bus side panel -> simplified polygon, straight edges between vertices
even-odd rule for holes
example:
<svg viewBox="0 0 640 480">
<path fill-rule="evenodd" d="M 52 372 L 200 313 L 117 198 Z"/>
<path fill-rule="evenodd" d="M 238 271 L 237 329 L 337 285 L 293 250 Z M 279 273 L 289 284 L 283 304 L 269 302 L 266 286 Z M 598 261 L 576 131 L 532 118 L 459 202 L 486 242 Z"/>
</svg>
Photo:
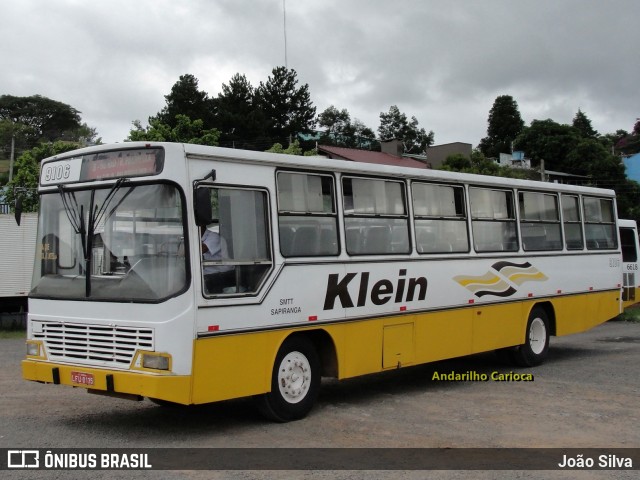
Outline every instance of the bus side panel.
<svg viewBox="0 0 640 480">
<path fill-rule="evenodd" d="M 618 291 L 612 291 L 608 292 L 595 292 L 586 294 L 560 297 L 556 298 L 552 301 L 555 310 L 556 322 L 556 335 L 560 336 L 583 332 L 611 319 L 619 314 L 620 306 L 620 295 Z"/>
<path fill-rule="evenodd" d="M 271 373 L 278 347 L 282 340 L 284 334 L 280 331 L 253 333 L 203 338 L 195 340 L 194 352 L 193 385 L 192 400 L 194 404 L 206 403 L 254 395 L 270 391 L 270 383 Z"/>
<path fill-rule="evenodd" d="M 417 316 L 416 327 L 416 363 L 423 363 L 468 355 L 472 352 L 472 323 L 471 308 L 461 308 L 452 310 L 434 312 Z"/>
<path fill-rule="evenodd" d="M 328 329 L 336 342 L 339 362 L 339 379 L 347 378 L 381 371 L 382 367 L 383 321 L 378 319 L 346 323 L 342 325 L 336 325 Z M 332 333 L 338 330 L 342 330 L 342 335 L 337 336 Z"/>
<path fill-rule="evenodd" d="M 523 344 L 528 315 L 522 302 L 514 302 L 505 304 L 491 305 L 486 305 L 472 309 L 473 334 L 472 353 L 478 353 L 501 348 L 508 346 Z"/>
</svg>

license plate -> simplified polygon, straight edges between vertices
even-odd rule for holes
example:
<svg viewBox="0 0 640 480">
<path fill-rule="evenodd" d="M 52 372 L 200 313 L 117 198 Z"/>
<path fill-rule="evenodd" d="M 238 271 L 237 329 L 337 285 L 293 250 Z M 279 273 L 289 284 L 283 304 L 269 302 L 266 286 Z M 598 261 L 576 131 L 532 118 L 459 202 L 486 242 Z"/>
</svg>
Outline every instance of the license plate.
<svg viewBox="0 0 640 480">
<path fill-rule="evenodd" d="M 94 385 L 94 375 L 89 373 L 80 372 L 76 372 L 72 371 L 71 374 L 71 381 L 74 383 L 92 386 Z"/>
</svg>

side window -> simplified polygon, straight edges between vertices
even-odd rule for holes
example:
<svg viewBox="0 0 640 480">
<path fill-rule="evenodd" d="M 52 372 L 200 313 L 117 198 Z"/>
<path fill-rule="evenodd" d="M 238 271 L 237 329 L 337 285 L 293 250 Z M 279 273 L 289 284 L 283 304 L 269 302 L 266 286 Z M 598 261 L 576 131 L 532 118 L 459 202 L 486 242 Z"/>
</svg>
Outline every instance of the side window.
<svg viewBox="0 0 640 480">
<path fill-rule="evenodd" d="M 565 239 L 565 245 L 568 250 L 582 250 L 584 246 L 584 242 L 582 230 L 582 225 L 579 204 L 579 197 L 572 195 L 563 195 L 561 197 L 563 213 L 563 223 Z"/>
<path fill-rule="evenodd" d="M 622 254 L 622 260 L 627 263 L 632 262 L 637 262 L 638 257 L 638 253 L 636 250 L 636 233 L 634 229 L 630 228 L 620 228 L 620 234 Z"/>
<path fill-rule="evenodd" d="M 223 295 L 256 294 L 272 266 L 271 252 L 269 238 L 268 211 L 267 195 L 265 191 L 246 189 L 224 188 L 209 188 L 211 209 L 211 223 L 205 227 L 201 227 L 202 269 L 205 295 Z"/>
<path fill-rule="evenodd" d="M 477 252 L 517 251 L 518 247 L 516 232 L 516 224 L 513 201 L 513 192 L 505 190 L 496 190 L 485 188 L 469 187 L 474 247 Z"/>
<path fill-rule="evenodd" d="M 418 253 L 469 252 L 469 243 L 464 202 L 464 188 L 459 186 L 412 183 L 412 193 L 416 238 L 416 245 Z"/>
<path fill-rule="evenodd" d="M 281 254 L 285 257 L 334 255 L 339 254 L 337 219 L 333 177 L 325 175 L 279 172 L 277 178 L 278 213 L 280 246 Z"/>
<path fill-rule="evenodd" d="M 586 245 L 589 250 L 612 249 L 617 248 L 617 239 L 613 206 L 613 201 L 608 199 L 584 196 L 583 201 L 585 228 Z"/>
<path fill-rule="evenodd" d="M 553 194 L 530 192 L 519 192 L 520 225 L 523 249 L 527 251 L 562 250 L 562 242 L 560 221 L 558 205 L 558 197 Z"/>
<path fill-rule="evenodd" d="M 347 252 L 352 255 L 409 253 L 410 249 L 409 238 L 408 219 L 405 196 L 405 186 L 404 182 L 373 179 L 343 177 L 343 197 L 346 246 Z"/>
</svg>

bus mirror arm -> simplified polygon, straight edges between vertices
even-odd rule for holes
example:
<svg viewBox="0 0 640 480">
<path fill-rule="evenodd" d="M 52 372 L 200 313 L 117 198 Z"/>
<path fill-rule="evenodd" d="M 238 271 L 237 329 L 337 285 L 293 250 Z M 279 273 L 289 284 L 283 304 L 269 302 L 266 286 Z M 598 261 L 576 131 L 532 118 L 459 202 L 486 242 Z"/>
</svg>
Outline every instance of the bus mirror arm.
<svg viewBox="0 0 640 480">
<path fill-rule="evenodd" d="M 205 180 L 211 179 L 212 182 L 215 182 L 216 178 L 216 171 L 217 170 L 213 169 L 200 181 L 202 182 L 207 181 Z"/>
</svg>

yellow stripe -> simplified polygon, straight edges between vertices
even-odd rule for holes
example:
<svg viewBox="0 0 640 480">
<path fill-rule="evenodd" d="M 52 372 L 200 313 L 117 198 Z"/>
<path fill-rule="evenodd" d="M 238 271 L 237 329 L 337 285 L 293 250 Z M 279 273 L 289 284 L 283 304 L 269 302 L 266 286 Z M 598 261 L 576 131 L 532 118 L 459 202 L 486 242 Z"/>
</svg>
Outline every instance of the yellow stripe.
<svg viewBox="0 0 640 480">
<path fill-rule="evenodd" d="M 518 285 L 520 285 L 528 281 L 546 281 L 548 278 L 542 273 L 538 271 L 537 273 L 515 273 L 508 277 L 507 276 L 508 280 Z"/>
<path fill-rule="evenodd" d="M 454 277 L 454 280 L 461 285 L 466 287 L 468 285 L 473 284 L 488 285 L 499 282 L 501 279 L 492 273 L 488 272 L 484 275 L 475 277 L 467 276 L 458 276 Z"/>
</svg>

